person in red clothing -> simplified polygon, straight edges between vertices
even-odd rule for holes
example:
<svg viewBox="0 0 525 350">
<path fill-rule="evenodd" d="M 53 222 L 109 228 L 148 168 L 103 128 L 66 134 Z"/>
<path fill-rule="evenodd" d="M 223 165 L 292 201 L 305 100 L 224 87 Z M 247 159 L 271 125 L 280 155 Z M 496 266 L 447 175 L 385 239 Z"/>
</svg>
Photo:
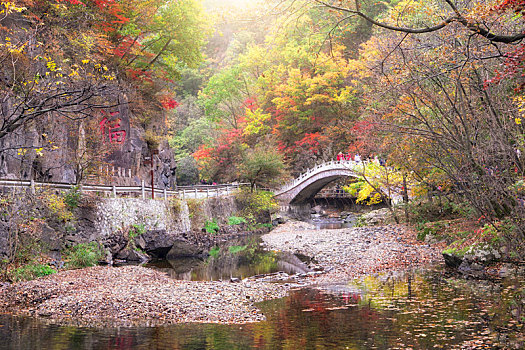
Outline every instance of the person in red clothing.
<svg viewBox="0 0 525 350">
<path fill-rule="evenodd" d="M 337 155 L 337 159 L 336 157 L 337 161 L 339 161 L 344 160 L 344 156 L 342 152 L 339 152 Z"/>
</svg>

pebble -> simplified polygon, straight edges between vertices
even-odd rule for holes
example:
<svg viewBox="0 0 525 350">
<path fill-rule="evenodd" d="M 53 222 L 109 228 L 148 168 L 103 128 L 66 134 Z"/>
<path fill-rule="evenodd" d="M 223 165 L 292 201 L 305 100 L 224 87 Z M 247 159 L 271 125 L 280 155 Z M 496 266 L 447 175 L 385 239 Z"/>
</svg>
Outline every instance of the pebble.
<svg viewBox="0 0 525 350">
<path fill-rule="evenodd" d="M 47 317 L 49 323 L 79 326 L 92 326 L 96 327 L 143 326 L 189 322 L 239 324 L 261 321 L 266 318 L 254 304 L 260 301 L 287 296 L 288 286 L 267 283 L 259 281 L 209 282 L 173 280 L 161 272 L 137 266 L 126 266 L 122 267 L 95 267 L 77 270 L 65 271 L 31 281 L 0 286 L 0 312 L 9 312 Z"/>
<path fill-rule="evenodd" d="M 385 271 L 397 270 L 443 262 L 441 252 L 444 248 L 442 244 L 429 245 L 417 240 L 415 232 L 407 227 L 400 225 L 391 225 L 376 227 L 365 227 L 331 230 L 327 229 L 317 230 L 313 226 L 305 227 L 304 223 L 298 223 L 291 221 L 278 227 L 271 232 L 261 237 L 268 249 L 286 251 L 307 256 L 313 259 L 312 265 L 319 270 L 324 270 L 323 274 L 308 274 L 304 277 L 311 279 L 310 284 L 341 283 L 368 274 L 372 274 Z M 301 239 L 297 241 L 297 231 L 301 231 Z"/>
</svg>

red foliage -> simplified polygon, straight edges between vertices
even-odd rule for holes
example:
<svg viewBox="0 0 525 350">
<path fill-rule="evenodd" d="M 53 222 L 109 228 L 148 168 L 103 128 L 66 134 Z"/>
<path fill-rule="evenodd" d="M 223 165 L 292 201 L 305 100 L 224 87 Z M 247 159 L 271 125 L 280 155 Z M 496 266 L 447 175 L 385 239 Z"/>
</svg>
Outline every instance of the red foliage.
<svg viewBox="0 0 525 350">
<path fill-rule="evenodd" d="M 165 98 L 161 100 L 161 103 L 164 109 L 169 110 L 173 109 L 179 106 L 180 104 L 172 98 Z"/>
<path fill-rule="evenodd" d="M 149 71 L 131 69 L 126 70 L 132 79 L 147 82 L 153 82 L 152 77 L 152 73 Z"/>
<path fill-rule="evenodd" d="M 254 111 L 259 107 L 257 102 L 255 98 L 247 98 L 243 103 L 244 106 L 249 109 L 253 112 Z"/>
<path fill-rule="evenodd" d="M 300 147 L 302 146 L 306 146 L 311 153 L 317 154 L 321 145 L 321 142 L 325 140 L 326 136 L 322 135 L 318 132 L 314 133 L 306 133 L 304 137 L 300 140 L 295 142 L 296 145 Z"/>
<path fill-rule="evenodd" d="M 502 12 L 508 10 L 513 10 L 515 13 L 520 14 L 525 14 L 525 0 L 504 0 L 502 3 L 495 8 L 497 11 Z"/>
<path fill-rule="evenodd" d="M 485 89 L 489 83 L 496 83 L 496 84 L 505 79 L 517 78 L 522 80 L 517 82 L 516 92 L 521 91 L 525 88 L 525 81 L 523 81 L 525 65 L 525 44 L 520 43 L 515 50 L 505 54 L 506 59 L 504 63 L 504 68 L 495 70 L 495 76 L 485 82 Z M 518 15 L 523 19 L 523 15 L 525 15 L 525 0 L 504 0 L 501 4 L 494 8 L 495 11 L 501 13 L 508 11 L 512 11 Z"/>
<path fill-rule="evenodd" d="M 200 145 L 198 149 L 194 154 L 193 152 L 193 156 L 195 160 L 208 159 L 212 156 L 211 155 L 212 148 L 205 145 Z"/>
</svg>

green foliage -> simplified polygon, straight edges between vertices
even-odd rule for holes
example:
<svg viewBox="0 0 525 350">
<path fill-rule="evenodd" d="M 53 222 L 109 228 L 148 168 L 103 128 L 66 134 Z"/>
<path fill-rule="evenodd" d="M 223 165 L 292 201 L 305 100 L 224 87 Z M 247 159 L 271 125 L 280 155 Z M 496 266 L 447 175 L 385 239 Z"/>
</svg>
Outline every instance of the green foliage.
<svg viewBox="0 0 525 350">
<path fill-rule="evenodd" d="M 199 102 L 204 109 L 209 121 L 216 122 L 223 120 L 227 120 L 230 125 L 236 125 L 237 115 L 242 115 L 243 109 L 241 105 L 243 99 L 242 90 L 245 81 L 242 70 L 237 66 L 232 68 L 222 70 L 213 76 L 209 81 L 207 85 L 199 96 Z"/>
<path fill-rule="evenodd" d="M 435 235 L 438 229 L 434 226 L 432 226 L 426 225 L 422 223 L 418 223 L 416 226 L 417 232 L 417 236 L 418 240 L 424 241 L 427 235 Z"/>
<path fill-rule="evenodd" d="M 220 229 L 216 219 L 212 219 L 214 220 L 207 220 L 204 227 L 205 231 L 209 234 L 216 234 L 219 230 Z"/>
<path fill-rule="evenodd" d="M 131 239 L 135 238 L 140 235 L 144 234 L 146 231 L 145 225 L 143 224 L 132 224 L 132 228 L 129 232 L 129 236 Z"/>
<path fill-rule="evenodd" d="M 215 258 L 217 258 L 220 252 L 220 247 L 216 246 L 212 248 L 211 248 L 209 252 L 210 257 Z"/>
<path fill-rule="evenodd" d="M 244 218 L 242 217 L 232 216 L 228 218 L 228 225 L 232 225 L 231 226 L 235 225 L 239 225 L 247 222 L 248 221 Z"/>
<path fill-rule="evenodd" d="M 95 242 L 88 243 L 82 243 L 70 248 L 66 255 L 67 267 L 70 268 L 80 268 L 94 266 L 98 264 L 98 262 L 104 258 L 104 252 L 100 244 Z"/>
<path fill-rule="evenodd" d="M 249 181 L 252 188 L 257 184 L 270 187 L 283 175 L 284 165 L 283 156 L 270 146 L 261 144 L 252 149 L 248 150 L 239 165 L 239 171 L 241 179 Z"/>
<path fill-rule="evenodd" d="M 243 251 L 247 249 L 248 245 L 243 245 L 245 246 L 230 246 L 228 249 L 231 254 L 236 254 Z"/>
<path fill-rule="evenodd" d="M 9 277 L 13 282 L 32 280 L 33 279 L 49 275 L 57 272 L 56 270 L 47 265 L 40 264 L 36 263 L 31 263 L 17 268 L 10 272 Z"/>
<path fill-rule="evenodd" d="M 199 179 L 199 171 L 195 160 L 192 156 L 187 156 L 177 161 L 176 177 L 178 185 L 183 186 L 192 185 L 198 183 Z"/>
<path fill-rule="evenodd" d="M 280 207 L 274 197 L 273 193 L 266 191 L 258 191 L 252 192 L 247 189 L 243 189 L 236 194 L 237 201 L 238 199 L 243 208 L 243 212 L 245 213 L 244 217 L 256 217 L 262 213 L 268 212 L 273 213 Z"/>
<path fill-rule="evenodd" d="M 64 197 L 64 201 L 70 209 L 74 209 L 77 208 L 80 202 L 82 194 L 78 186 L 73 186 L 70 190 L 65 193 Z"/>
<path fill-rule="evenodd" d="M 273 224 L 269 223 L 260 223 L 262 224 L 257 224 L 257 228 L 272 228 L 273 226 Z"/>
</svg>

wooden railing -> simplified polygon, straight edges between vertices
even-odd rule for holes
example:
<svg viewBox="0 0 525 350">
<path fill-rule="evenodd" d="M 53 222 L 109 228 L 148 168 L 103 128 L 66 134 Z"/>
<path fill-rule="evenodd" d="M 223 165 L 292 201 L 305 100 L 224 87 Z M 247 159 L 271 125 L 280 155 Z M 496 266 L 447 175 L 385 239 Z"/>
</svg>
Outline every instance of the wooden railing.
<svg viewBox="0 0 525 350">
<path fill-rule="evenodd" d="M 125 186 L 97 185 L 83 184 L 78 186 L 74 184 L 50 182 L 38 182 L 31 180 L 0 179 L 0 187 L 15 188 L 28 188 L 32 193 L 36 193 L 37 189 L 44 188 L 69 190 L 76 188 L 83 192 L 90 193 L 97 193 L 106 196 L 116 197 L 121 196 L 140 197 L 144 199 L 153 197 L 162 199 L 177 198 L 183 199 L 196 198 L 206 198 L 223 196 L 232 194 L 241 187 L 250 185 L 245 183 L 233 184 L 206 185 L 184 186 L 179 186 L 174 190 L 163 189 L 146 186 L 143 180 L 141 186 Z"/>
</svg>

